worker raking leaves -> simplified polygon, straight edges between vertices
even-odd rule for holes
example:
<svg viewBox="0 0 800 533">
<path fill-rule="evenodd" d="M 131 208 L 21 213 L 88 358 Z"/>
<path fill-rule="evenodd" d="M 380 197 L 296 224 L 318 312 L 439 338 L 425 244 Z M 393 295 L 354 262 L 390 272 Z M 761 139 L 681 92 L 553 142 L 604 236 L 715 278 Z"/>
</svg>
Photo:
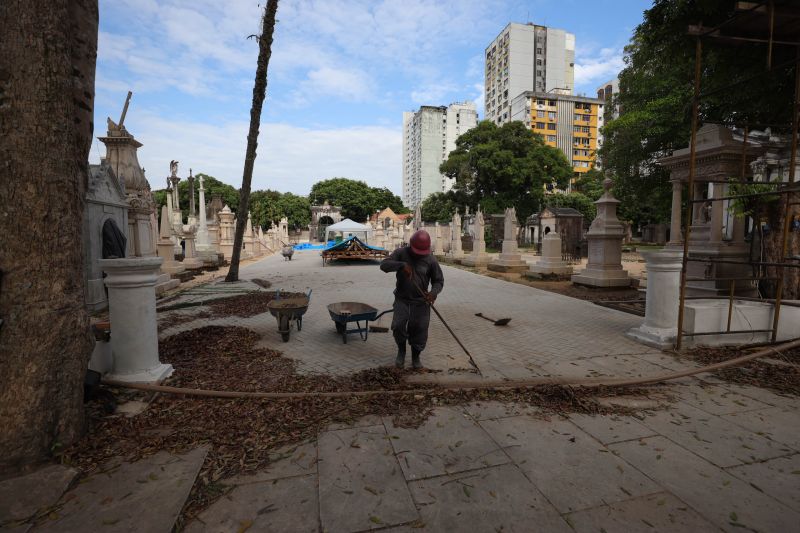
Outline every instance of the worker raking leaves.
<svg viewBox="0 0 800 533">
<path fill-rule="evenodd" d="M 412 236 L 408 246 L 397 249 L 387 258 L 382 261 L 380 267 L 385 272 L 396 272 L 396 282 L 393 318 L 391 327 L 398 349 L 395 365 L 400 369 L 404 366 L 407 342 L 411 347 L 413 369 L 423 368 L 419 356 L 426 346 L 430 319 L 430 308 L 443 288 L 444 280 L 442 270 L 436 259 L 431 253 L 431 237 L 425 230 L 418 230 Z"/>
</svg>

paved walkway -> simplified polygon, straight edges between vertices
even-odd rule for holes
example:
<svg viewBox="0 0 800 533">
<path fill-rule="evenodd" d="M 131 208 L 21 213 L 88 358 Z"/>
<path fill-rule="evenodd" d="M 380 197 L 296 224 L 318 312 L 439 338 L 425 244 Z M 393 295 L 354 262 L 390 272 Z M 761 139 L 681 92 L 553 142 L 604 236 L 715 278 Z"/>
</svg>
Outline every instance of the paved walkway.
<svg viewBox="0 0 800 533">
<path fill-rule="evenodd" d="M 637 417 L 593 417 L 582 415 L 547 420 L 533 408 L 493 403 L 441 408 L 419 429 L 397 428 L 388 418 L 368 417 L 351 427 L 331 427 L 314 441 L 284 451 L 272 468 L 257 475 L 226 480 L 236 488 L 189 525 L 188 531 L 313 531 L 350 532 L 379 529 L 390 531 L 740 531 L 797 531 L 800 523 L 800 413 L 797 401 L 758 388 L 729 385 L 707 376 L 703 380 L 690 378 L 671 385 L 672 406 Z M 470 349 L 486 377 L 579 376 L 638 376 L 685 368 L 687 363 L 624 338 L 623 333 L 640 322 L 641 318 L 562 296 L 445 266 L 445 289 L 436 305 Z M 285 290 L 313 290 L 312 301 L 302 333 L 293 332 L 291 342 L 282 345 L 272 317 L 218 320 L 254 328 L 264 335 L 265 344 L 279 346 L 307 372 L 345 373 L 391 362 L 394 346 L 390 334 L 372 334 L 367 341 L 342 344 L 325 309 L 329 302 L 356 300 L 386 310 L 392 303 L 393 276 L 381 273 L 375 264 L 334 265 L 323 268 L 316 252 L 299 252 L 291 263 L 274 257 L 244 267 L 241 278 L 262 278 Z M 467 368 L 466 359 L 440 323 L 433 318 L 425 365 L 440 369 Z M 479 311 L 496 318 L 512 317 L 509 327 L 497 328 L 473 315 Z"/>
<path fill-rule="evenodd" d="M 354 532 L 382 528 L 394 532 L 432 531 L 523 532 L 741 531 L 796 532 L 800 523 L 800 439 L 796 429 L 800 424 L 797 402 L 759 389 L 713 385 L 703 388 L 694 384 L 676 387 L 681 399 L 673 408 L 639 418 L 574 416 L 546 420 L 531 408 L 493 403 L 439 408 L 420 429 L 397 428 L 388 418 L 368 417 L 356 425 L 322 432 L 315 441 L 281 451 L 272 467 L 255 475 L 225 480 L 236 488 L 201 514 L 186 530 L 191 532 L 290 531 Z"/>
<path fill-rule="evenodd" d="M 220 480 L 233 489 L 186 526 L 189 532 L 256 531 L 349 533 L 376 529 L 393 532 L 440 531 L 510 532 L 759 531 L 780 533 L 799 530 L 800 518 L 800 405 L 796 398 L 788 398 L 757 388 L 727 384 L 706 375 L 703 379 L 689 378 L 670 385 L 671 405 L 636 417 L 576 415 L 546 418 L 533 407 L 489 402 L 439 408 L 419 429 L 397 428 L 389 418 L 369 416 L 349 426 L 332 426 L 312 440 L 277 452 L 271 467 L 255 474 Z M 578 300 L 446 267 L 446 286 L 437 306 L 474 353 L 479 365 L 489 377 L 629 375 L 652 374 L 683 367 L 685 363 L 627 340 L 622 333 L 642 319 Z M 392 276 L 381 273 L 374 264 L 323 267 L 315 252 L 299 252 L 290 264 L 275 256 L 242 268 L 242 279 L 262 278 L 285 290 L 314 290 L 305 326 L 284 345 L 269 314 L 243 319 L 199 320 L 161 332 L 162 336 L 208 323 L 239 324 L 264 334 L 264 344 L 279 346 L 307 372 L 344 373 L 391 362 L 394 348 L 390 334 L 372 334 L 367 341 L 342 344 L 324 307 L 333 301 L 358 300 L 384 310 L 391 304 Z M 175 493 L 176 478 L 165 482 L 162 461 L 181 472 L 196 471 L 202 448 L 182 458 L 152 457 L 134 465 L 94 476 L 62 496 L 58 509 L 67 510 L 99 502 L 98 512 L 82 512 L 82 531 L 127 531 L 138 515 L 155 509 L 148 530 L 169 532 L 180 502 L 163 496 Z M 53 491 L 42 501 L 3 513 L 2 501 L 19 501 L 19 482 L 0 482 L 0 521 L 27 516 L 56 502 L 75 471 L 54 473 Z M 465 368 L 467 361 L 435 318 L 424 362 L 434 368 Z M 201 300 L 256 289 L 257 285 L 244 280 L 236 284 L 211 284 L 185 292 L 178 301 Z M 498 328 L 473 316 L 475 312 L 513 319 L 508 328 Z M 126 495 L 115 508 L 100 485 L 111 484 L 114 494 Z M 42 525 L 44 529 L 72 520 L 56 513 L 59 523 Z M 32 477 L 27 485 L 49 486 Z"/>
<path fill-rule="evenodd" d="M 584 377 L 601 376 L 636 376 L 663 373 L 666 368 L 681 368 L 687 365 L 624 337 L 623 333 L 641 322 L 641 318 L 564 296 L 444 266 L 445 288 L 435 305 L 471 353 L 486 378 L 513 379 L 540 376 Z M 302 332 L 292 331 L 290 343 L 282 343 L 275 320 L 268 313 L 244 319 L 236 317 L 194 321 L 161 332 L 161 337 L 206 324 L 242 325 L 261 333 L 264 345 L 280 348 L 286 356 L 298 360 L 300 372 L 343 374 L 391 363 L 396 350 L 391 333 L 373 333 L 365 343 L 354 336 L 344 345 L 328 314 L 327 305 L 334 302 L 355 301 L 366 303 L 381 310 L 391 309 L 393 298 L 394 275 L 381 272 L 376 263 L 336 263 L 323 267 L 318 251 L 299 251 L 290 262 L 277 255 L 243 267 L 239 275 L 242 280 L 261 278 L 271 282 L 273 288 L 296 291 L 313 289 L 311 305 L 305 317 Z M 422 361 L 429 368 L 442 370 L 469 369 L 468 359 L 438 319 L 432 315 L 429 343 Z M 183 298 L 206 298 L 215 291 L 236 290 L 227 284 L 217 283 L 189 293 Z M 510 317 L 513 321 L 507 327 L 496 327 L 475 315 L 478 311 L 494 318 Z M 381 319 L 381 325 L 389 326 L 391 314 Z M 238 286 L 248 288 L 243 280 Z"/>
</svg>

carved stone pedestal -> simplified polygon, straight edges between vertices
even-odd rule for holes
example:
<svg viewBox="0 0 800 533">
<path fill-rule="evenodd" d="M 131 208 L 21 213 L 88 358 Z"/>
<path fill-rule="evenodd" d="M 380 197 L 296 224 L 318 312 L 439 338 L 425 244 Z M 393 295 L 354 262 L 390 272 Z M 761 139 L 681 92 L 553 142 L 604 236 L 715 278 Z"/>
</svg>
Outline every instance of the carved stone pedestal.
<svg viewBox="0 0 800 533">
<path fill-rule="evenodd" d="M 105 283 L 109 290 L 109 317 L 111 328 L 111 346 L 113 361 L 113 368 L 107 378 L 130 382 L 159 382 L 173 373 L 173 366 L 159 362 L 156 313 L 155 286 L 163 260 L 159 258 L 135 258 L 133 259 L 108 259 L 100 260 L 101 267 L 106 274 Z"/>
</svg>

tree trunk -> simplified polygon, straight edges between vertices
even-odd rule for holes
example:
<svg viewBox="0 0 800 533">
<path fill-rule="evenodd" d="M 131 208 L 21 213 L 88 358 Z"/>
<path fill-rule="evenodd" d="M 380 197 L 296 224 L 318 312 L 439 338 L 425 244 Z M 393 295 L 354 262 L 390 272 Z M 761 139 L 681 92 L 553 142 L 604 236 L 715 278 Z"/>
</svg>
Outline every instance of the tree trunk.
<svg viewBox="0 0 800 533">
<path fill-rule="evenodd" d="M 0 5 L 0 221 L 0 320 L 0 466 L 0 471 L 44 459 L 79 437 L 83 428 L 82 385 L 92 345 L 84 299 L 82 232 L 89 153 L 93 132 L 93 106 L 98 24 L 97 0 L 1 0 Z"/>
<path fill-rule="evenodd" d="M 268 0 L 262 20 L 262 30 L 259 40 L 259 49 L 251 109 L 250 124 L 242 184 L 240 191 L 240 198 L 235 231 L 233 250 L 228 273 L 225 278 L 226 282 L 238 281 L 239 264 L 244 233 L 249 205 L 249 200 L 253 170 L 256 154 L 262 108 L 266 93 L 267 83 L 267 71 L 271 53 L 278 0 Z"/>
</svg>

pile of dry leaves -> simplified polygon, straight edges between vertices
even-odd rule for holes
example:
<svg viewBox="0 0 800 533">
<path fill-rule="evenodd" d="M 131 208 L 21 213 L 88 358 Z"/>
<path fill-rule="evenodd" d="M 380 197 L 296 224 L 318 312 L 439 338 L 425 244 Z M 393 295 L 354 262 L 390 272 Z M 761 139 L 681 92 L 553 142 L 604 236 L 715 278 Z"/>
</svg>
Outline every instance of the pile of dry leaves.
<svg viewBox="0 0 800 533">
<path fill-rule="evenodd" d="M 181 454 L 202 445 L 209 445 L 209 452 L 182 515 L 183 519 L 190 519 L 224 492 L 223 480 L 236 474 L 254 472 L 268 465 L 271 453 L 278 447 L 311 438 L 333 422 L 347 423 L 369 414 L 392 416 L 397 425 L 416 427 L 426 419 L 435 405 L 455 404 L 478 400 L 512 401 L 541 407 L 543 413 L 575 412 L 592 413 L 628 412 L 621 408 L 605 407 L 596 402 L 595 397 L 642 392 L 622 389 L 576 389 L 553 385 L 514 391 L 471 391 L 443 390 L 427 385 L 412 385 L 403 381 L 404 371 L 391 368 L 377 368 L 342 377 L 298 375 L 293 360 L 282 357 L 280 352 L 255 346 L 259 336 L 246 328 L 210 326 L 175 335 L 161 342 L 159 350 L 162 361 L 174 364 L 177 376 L 167 384 L 181 387 L 223 390 L 300 392 L 416 389 L 407 395 L 331 398 L 310 396 L 279 400 L 201 398 L 171 395 L 156 395 L 147 409 L 136 417 L 110 416 L 97 405 L 90 410 L 92 428 L 82 441 L 65 451 L 63 460 L 89 473 L 97 469 L 108 459 L 119 456 L 132 460 L 163 450 Z"/>
<path fill-rule="evenodd" d="M 789 394 L 800 396 L 800 348 L 780 353 L 776 351 L 774 355 L 764 358 L 751 361 L 747 363 L 719 370 L 713 373 L 719 378 L 731 382 L 765 388 L 784 394 Z M 740 348 L 732 347 L 697 347 L 687 351 L 684 356 L 703 365 L 714 364 L 742 356 L 743 352 Z"/>
</svg>

